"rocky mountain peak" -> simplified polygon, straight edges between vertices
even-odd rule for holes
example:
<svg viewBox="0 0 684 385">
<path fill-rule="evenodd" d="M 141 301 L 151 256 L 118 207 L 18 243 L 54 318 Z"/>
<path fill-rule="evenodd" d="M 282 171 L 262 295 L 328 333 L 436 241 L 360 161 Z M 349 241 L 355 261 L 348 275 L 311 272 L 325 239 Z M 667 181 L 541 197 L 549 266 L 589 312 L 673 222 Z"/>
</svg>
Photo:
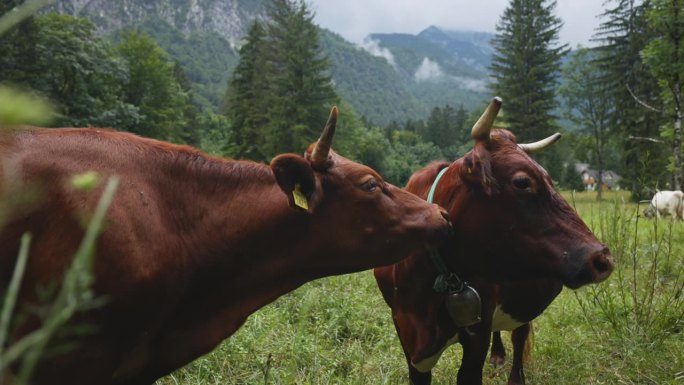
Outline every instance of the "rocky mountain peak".
<svg viewBox="0 0 684 385">
<path fill-rule="evenodd" d="M 217 33 L 235 47 L 245 34 L 253 21 L 265 17 L 265 2 L 261 0 L 121 0 L 114 1 L 108 0 L 57 0 L 46 10 L 74 15 L 80 17 L 88 17 L 94 22 L 100 33 L 106 33 L 118 30 L 125 27 L 136 25 L 151 19 L 161 19 L 186 34 L 194 32 L 210 32 Z"/>
</svg>

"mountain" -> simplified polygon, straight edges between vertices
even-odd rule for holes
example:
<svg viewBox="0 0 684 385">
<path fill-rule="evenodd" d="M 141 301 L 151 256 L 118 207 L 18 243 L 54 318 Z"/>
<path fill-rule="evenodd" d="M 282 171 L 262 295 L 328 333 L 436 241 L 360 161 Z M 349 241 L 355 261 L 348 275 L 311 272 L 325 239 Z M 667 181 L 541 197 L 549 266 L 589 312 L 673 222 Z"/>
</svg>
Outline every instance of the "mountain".
<svg viewBox="0 0 684 385">
<path fill-rule="evenodd" d="M 479 73 L 487 73 L 494 50 L 490 43 L 494 35 L 486 32 L 458 31 L 443 30 L 437 27 L 431 26 L 418 34 L 419 37 L 427 41 L 440 47 L 443 51 L 447 52 L 447 61 L 451 61 L 454 64 L 460 64 L 466 67 L 470 67 Z"/>
<path fill-rule="evenodd" d="M 240 40 L 246 33 L 254 19 L 265 19 L 265 0 L 115 0 L 56 0 L 45 10 L 73 15 L 79 17 L 88 17 L 93 21 L 101 33 L 109 33 L 154 19 L 163 21 L 186 35 L 194 33 L 215 33 L 227 41 L 234 48 Z"/>
<path fill-rule="evenodd" d="M 209 31 L 184 33 L 164 20 L 157 18 L 150 18 L 137 24 L 135 28 L 148 34 L 177 62 L 182 66 L 185 76 L 192 83 L 196 99 L 201 106 L 205 108 L 214 109 L 219 106 L 224 95 L 229 77 L 239 60 L 239 55 L 227 40 L 216 32 Z M 113 38 L 117 40 L 117 32 L 113 32 Z"/>
<path fill-rule="evenodd" d="M 489 76 L 487 72 L 493 50 L 489 42 L 493 35 L 481 32 L 448 31 L 432 26 L 415 35 L 407 34 L 370 34 L 361 47 L 353 45 L 334 33 L 324 30 L 321 39 L 324 50 L 331 59 L 331 72 L 339 94 L 353 106 L 358 113 L 375 123 L 386 124 L 391 120 L 399 121 L 424 119 L 433 107 L 448 104 L 454 106 L 462 104 L 468 109 L 477 108 L 490 97 L 486 87 Z"/>
<path fill-rule="evenodd" d="M 492 51 L 489 41 L 493 35 L 487 33 L 450 31 L 432 26 L 417 34 L 371 34 L 362 46 L 354 45 L 333 32 L 322 28 L 320 36 L 322 49 L 330 59 L 330 71 L 338 93 L 356 112 L 374 124 L 385 125 L 393 120 L 398 121 L 425 119 L 434 106 L 463 104 L 468 110 L 479 106 L 490 97 L 486 87 L 488 77 L 487 70 Z M 227 81 L 239 58 L 237 51 L 252 21 L 266 19 L 266 0 L 57 0 L 46 10 L 91 18 L 100 34 L 116 39 L 121 30 L 135 28 L 146 32 L 184 68 L 185 74 L 192 83 L 199 102 L 205 108 L 217 108 L 225 91 Z"/>
<path fill-rule="evenodd" d="M 79 17 L 87 17 L 94 23 L 99 34 L 109 36 L 114 40 L 118 40 L 118 34 L 125 29 L 136 28 L 150 35 L 177 62 L 183 67 L 186 76 L 193 86 L 199 104 L 204 108 L 217 109 L 224 94 L 228 79 L 239 58 L 237 48 L 254 20 L 266 18 L 265 0 L 116 0 L 56 0 L 43 12 L 57 12 Z"/>
<path fill-rule="evenodd" d="M 411 94 L 429 107 L 447 104 L 454 105 L 463 104 L 466 108 L 471 109 L 490 97 L 486 87 L 489 76 L 487 70 L 494 50 L 489 43 L 494 34 L 479 32 L 450 31 L 431 26 L 416 35 L 404 34 L 370 34 L 366 40 L 369 52 L 381 53 L 391 61 L 398 72 L 402 73 Z"/>
<path fill-rule="evenodd" d="M 373 123 L 386 125 L 391 120 L 401 121 L 423 118 L 427 113 L 426 105 L 412 94 L 405 77 L 401 74 L 384 58 L 373 55 L 367 51 L 345 40 L 340 36 L 327 30 L 322 30 L 321 37 L 321 45 L 324 52 L 330 59 L 330 70 L 338 95 L 350 104 L 358 115 L 364 116 Z"/>
</svg>

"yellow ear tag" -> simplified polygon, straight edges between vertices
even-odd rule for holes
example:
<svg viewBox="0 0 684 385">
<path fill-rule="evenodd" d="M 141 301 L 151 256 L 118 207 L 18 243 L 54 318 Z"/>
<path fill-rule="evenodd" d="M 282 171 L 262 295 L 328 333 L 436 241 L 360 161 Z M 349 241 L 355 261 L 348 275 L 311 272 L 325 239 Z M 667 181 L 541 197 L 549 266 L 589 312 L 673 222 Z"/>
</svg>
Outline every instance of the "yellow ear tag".
<svg viewBox="0 0 684 385">
<path fill-rule="evenodd" d="M 304 194 L 302 193 L 300 184 L 296 184 L 294 190 L 293 189 L 293 194 L 295 205 L 305 210 L 308 210 L 308 203 L 306 198 Z"/>
</svg>

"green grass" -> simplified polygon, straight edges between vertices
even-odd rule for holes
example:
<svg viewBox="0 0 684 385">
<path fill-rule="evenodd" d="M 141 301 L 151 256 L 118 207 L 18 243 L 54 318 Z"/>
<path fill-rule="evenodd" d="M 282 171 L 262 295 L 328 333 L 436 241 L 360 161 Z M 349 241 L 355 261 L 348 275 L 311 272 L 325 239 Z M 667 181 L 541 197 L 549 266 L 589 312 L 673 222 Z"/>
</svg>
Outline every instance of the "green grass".
<svg viewBox="0 0 684 385">
<path fill-rule="evenodd" d="M 531 361 L 526 364 L 527 384 L 579 385 L 596 384 L 635 384 L 671 385 L 684 383 L 684 294 L 681 289 L 684 278 L 684 222 L 646 220 L 635 215 L 644 208 L 628 202 L 628 194 L 608 193 L 604 201 L 596 202 L 594 193 L 564 194 L 594 231 L 612 250 L 617 262 L 616 271 L 606 282 L 573 291 L 565 289 L 535 324 L 535 345 Z M 371 272 L 322 279 L 308 284 L 267 306 L 251 316 L 240 330 L 211 353 L 156 383 L 160 385 L 183 384 L 359 384 L 408 384 L 406 364 L 391 321 L 389 308 L 383 303 Z M 456 344 L 446 352 L 433 372 L 433 385 L 455 384 L 462 349 Z M 511 360 L 503 368 L 495 369 L 485 365 L 484 379 L 487 385 L 506 385 Z M 506 334 L 504 338 L 510 353 L 510 345 Z"/>
</svg>

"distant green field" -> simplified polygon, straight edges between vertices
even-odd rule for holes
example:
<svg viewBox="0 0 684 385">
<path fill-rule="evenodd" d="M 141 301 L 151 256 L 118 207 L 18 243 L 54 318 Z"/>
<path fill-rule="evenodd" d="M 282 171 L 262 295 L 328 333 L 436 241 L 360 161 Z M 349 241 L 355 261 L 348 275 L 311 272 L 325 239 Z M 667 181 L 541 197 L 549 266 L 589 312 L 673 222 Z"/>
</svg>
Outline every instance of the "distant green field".
<svg viewBox="0 0 684 385">
<path fill-rule="evenodd" d="M 646 207 L 628 202 L 628 193 L 608 192 L 603 202 L 596 202 L 594 193 L 562 194 L 571 202 L 592 229 L 612 249 L 618 268 L 605 283 L 574 291 L 565 289 L 535 324 L 535 345 L 531 361 L 526 364 L 527 384 L 555 385 L 624 384 L 684 385 L 684 222 L 673 223 L 668 219 L 654 221 L 635 216 Z M 213 352 L 171 375 L 159 380 L 156 384 L 317 384 L 408 384 L 405 360 L 391 321 L 390 312 L 380 296 L 371 272 L 326 278 L 308 284 L 252 315 L 241 329 Z M 446 351 L 433 373 L 433 385 L 455 384 L 462 349 L 456 345 Z M 511 360 L 501 369 L 485 366 L 485 385 L 506 385 Z M 511 353 L 507 333 L 504 338 Z"/>
</svg>

